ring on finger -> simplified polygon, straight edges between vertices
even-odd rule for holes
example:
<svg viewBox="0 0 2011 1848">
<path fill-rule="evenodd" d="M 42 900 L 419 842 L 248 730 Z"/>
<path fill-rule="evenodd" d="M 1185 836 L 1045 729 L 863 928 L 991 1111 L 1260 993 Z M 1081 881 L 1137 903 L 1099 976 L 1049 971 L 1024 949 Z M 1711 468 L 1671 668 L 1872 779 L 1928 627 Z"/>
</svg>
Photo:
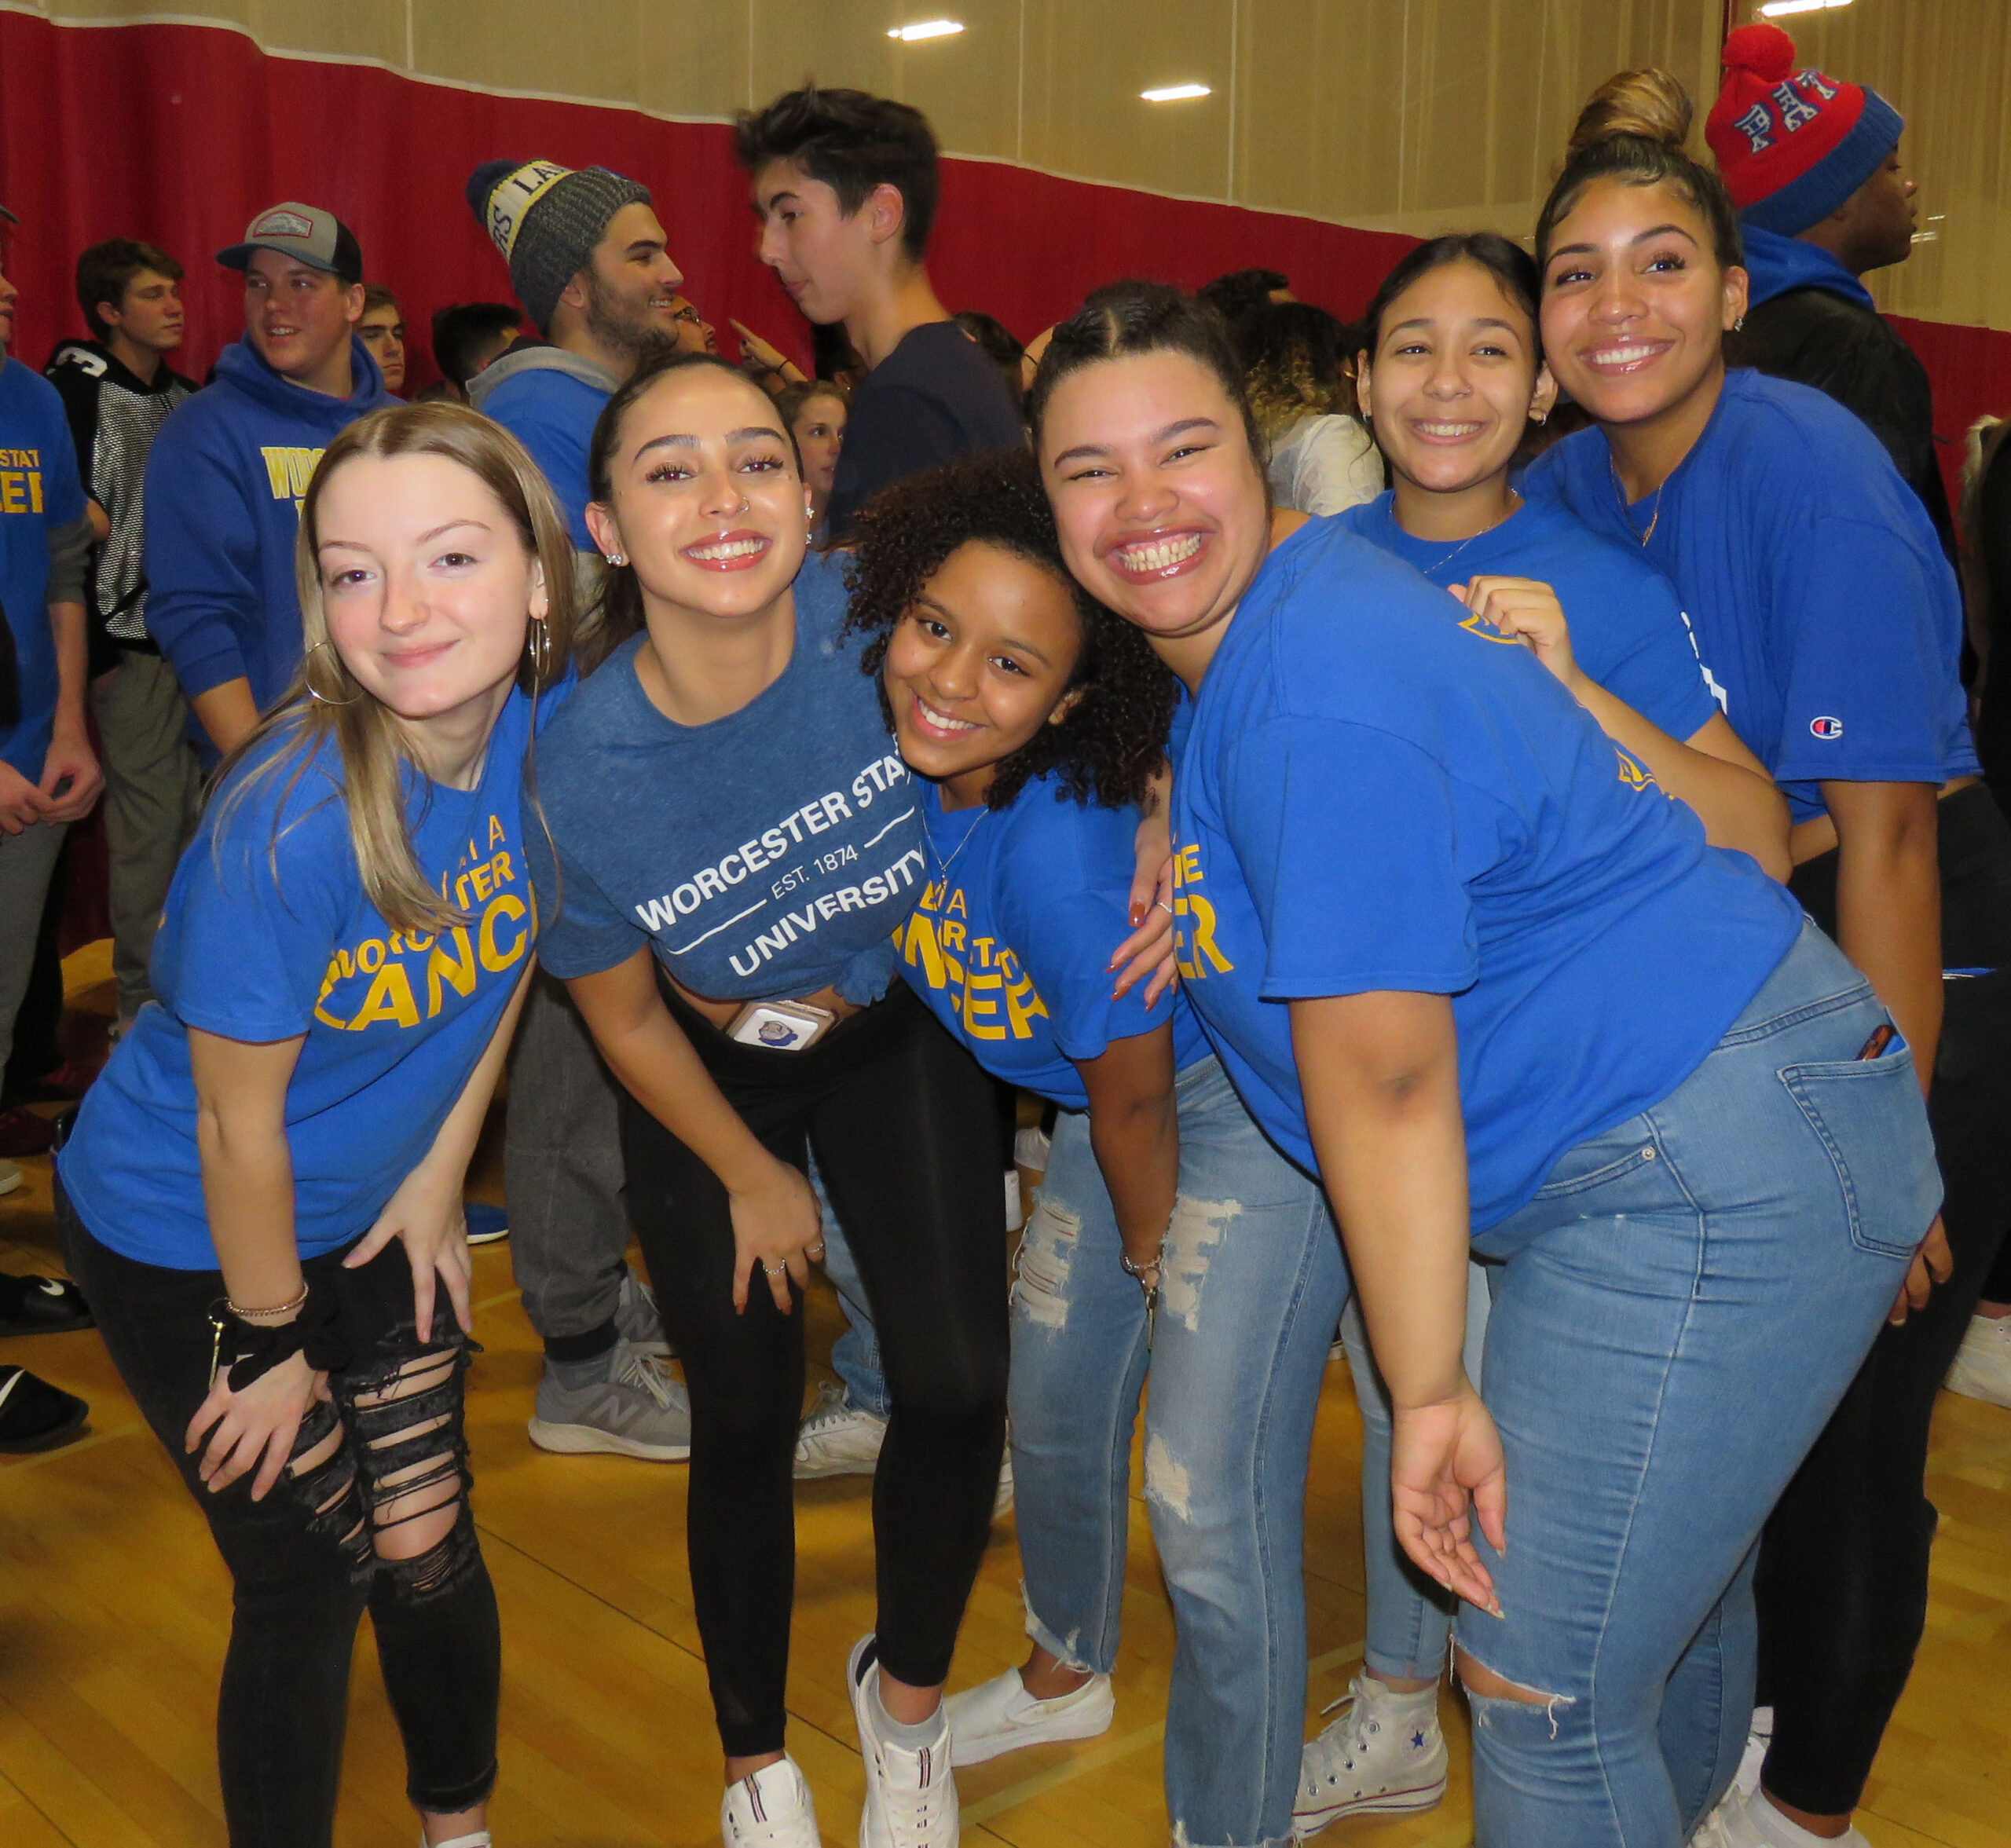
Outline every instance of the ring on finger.
<svg viewBox="0 0 2011 1848">
<path fill-rule="evenodd" d="M 825 1253 L 825 1245 L 820 1241 L 816 1243 L 805 1248 L 805 1255 L 813 1260 L 822 1260 Z"/>
<path fill-rule="evenodd" d="M 1156 902 L 1159 908 L 1167 912 L 1169 916 L 1174 915 L 1172 906 L 1162 899 Z"/>
<path fill-rule="evenodd" d="M 767 1275 L 772 1278 L 782 1276 L 786 1273 L 786 1264 L 770 1264 L 764 1262 L 762 1267 Z"/>
</svg>

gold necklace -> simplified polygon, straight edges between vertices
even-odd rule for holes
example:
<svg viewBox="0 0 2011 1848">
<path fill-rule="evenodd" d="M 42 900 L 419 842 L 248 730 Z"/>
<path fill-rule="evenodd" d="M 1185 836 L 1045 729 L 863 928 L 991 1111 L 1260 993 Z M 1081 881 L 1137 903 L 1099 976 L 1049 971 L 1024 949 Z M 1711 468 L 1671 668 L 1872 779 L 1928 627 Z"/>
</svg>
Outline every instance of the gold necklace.
<svg viewBox="0 0 2011 1848">
<path fill-rule="evenodd" d="M 1652 538 L 1658 525 L 1662 498 L 1668 479 L 1666 475 L 1657 488 L 1650 519 L 1646 530 L 1637 536 L 1640 545 L 1644 550 Z M 1621 502 L 1624 516 L 1631 533 L 1633 529 L 1631 508 L 1627 501 L 1624 484 L 1621 482 L 1610 454 L 1609 458 L 1609 472 Z"/>
</svg>

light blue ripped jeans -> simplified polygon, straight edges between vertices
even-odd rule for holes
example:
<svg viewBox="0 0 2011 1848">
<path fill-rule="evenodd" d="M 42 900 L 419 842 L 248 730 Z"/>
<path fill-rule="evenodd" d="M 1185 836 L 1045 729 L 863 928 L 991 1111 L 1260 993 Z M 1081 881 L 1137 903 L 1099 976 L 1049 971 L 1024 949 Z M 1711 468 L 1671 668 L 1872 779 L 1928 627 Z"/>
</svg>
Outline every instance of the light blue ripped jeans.
<svg viewBox="0 0 2011 1848">
<path fill-rule="evenodd" d="M 1474 1241 L 1481 1254 L 1497 1259 L 1482 1386 L 1506 1455 L 1507 1549 L 1497 1555 L 1475 1531 L 1504 1616 L 1460 1608 L 1458 1645 L 1473 1661 L 1540 1699 L 1473 1698 L 1475 1837 L 1481 1848 L 1679 1848 L 1735 1770 L 1754 1692 L 1751 1563 L 1763 1520 L 1857 1371 L 1940 1200 L 1940 1180 L 1911 1054 L 1903 1045 L 1873 1058 L 1886 1015 L 1863 977 L 1811 924 L 1703 1064 L 1663 1101 L 1567 1151 L 1529 1204 Z"/>
<path fill-rule="evenodd" d="M 1108 1674 L 1116 1661 L 1124 1584 L 1130 1441 L 1148 1368 L 1152 1385 L 1145 1413 L 1145 1493 L 1160 1561 L 1171 1593 L 1178 1633 L 1167 1704 L 1164 1759 L 1168 1813 L 1174 1841 L 1196 1848 L 1266 1848 L 1288 1840 L 1303 1733 L 1307 1655 L 1302 1578 L 1303 1506 L 1313 1422 L 1332 1334 L 1349 1286 L 1339 1243 L 1318 1187 L 1265 1140 L 1212 1056 L 1179 1074 L 1180 1195 L 1166 1242 L 1156 1335 L 1148 1353 L 1143 1293 L 1119 1266 L 1120 1234 L 1081 1112 L 1060 1113 L 1045 1180 L 1022 1244 L 1013 1289 L 1009 1407 L 1027 1629 L 1033 1639 L 1071 1667 Z"/>
<path fill-rule="evenodd" d="M 1364 1667 L 1380 1679 L 1435 1680 L 1448 1667 L 1456 1600 L 1425 1576 L 1403 1552 L 1394 1532 L 1389 1476 L 1392 1432 L 1389 1395 L 1371 1354 L 1358 1301 L 1351 1299 L 1339 1323 L 1364 1426 L 1361 1480 L 1366 1597 Z M 1463 1364 L 1469 1379 L 1480 1381 L 1490 1297 L 1488 1276 L 1492 1267 L 1476 1262 L 1469 1265 Z"/>
</svg>

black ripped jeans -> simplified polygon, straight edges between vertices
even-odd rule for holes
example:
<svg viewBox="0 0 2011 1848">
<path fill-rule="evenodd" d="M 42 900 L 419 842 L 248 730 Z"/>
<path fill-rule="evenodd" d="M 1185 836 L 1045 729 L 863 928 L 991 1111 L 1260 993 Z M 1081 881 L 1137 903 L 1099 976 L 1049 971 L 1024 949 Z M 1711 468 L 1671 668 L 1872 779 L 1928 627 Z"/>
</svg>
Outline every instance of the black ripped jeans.
<svg viewBox="0 0 2011 1848">
<path fill-rule="evenodd" d="M 416 1337 L 410 1264 L 397 1242 L 357 1271 L 341 1268 L 348 1247 L 304 1262 L 310 1287 L 335 1294 L 351 1363 L 329 1378 L 335 1402 L 316 1405 L 303 1423 L 292 1454 L 316 1461 L 253 1503 L 249 1474 L 214 1495 L 199 1480 L 185 1433 L 209 1390 L 213 1336 L 208 1311 L 225 1294 L 221 1272 L 158 1268 L 121 1256 L 93 1236 L 58 1187 L 57 1204 L 65 1257 L 128 1389 L 201 1507 L 233 1581 L 233 1619 L 218 1704 L 218 1752 L 231 1848 L 329 1848 L 336 1806 L 351 1656 L 358 1619 L 370 1611 L 386 1691 L 405 1743 L 411 1802 L 426 1812 L 451 1814 L 485 1801 L 494 1784 L 501 1651 L 496 1605 L 468 1507 L 462 1411 L 467 1345 L 443 1301 L 434 1345 Z M 379 1559 L 372 1535 L 458 1499 L 457 1519 L 445 1539 L 408 1560 Z"/>
<path fill-rule="evenodd" d="M 889 994 L 800 1053 L 738 1045 L 668 991 L 665 999 L 722 1091 L 768 1151 L 801 1170 L 811 1150 L 859 1263 L 879 1334 L 892 1407 L 874 1486 L 879 1661 L 896 1680 L 927 1687 L 946 1679 L 958 1626 L 986 1544 L 1003 1447 L 1009 1338 L 1004 1215 L 991 1081 L 899 981 Z M 629 1209 L 690 1393 L 692 1430 L 687 1530 L 694 1601 L 725 1754 L 749 1757 L 782 1748 L 794 1564 L 793 1461 L 805 1378 L 800 1314 L 780 1314 L 757 1268 L 744 1314 L 731 1306 L 735 1250 L 727 1194 L 709 1168 L 624 1091 L 621 1126 Z"/>
<path fill-rule="evenodd" d="M 1945 1188 L 1943 1218 L 1954 1260 L 1954 1273 L 1902 1326 L 1882 1327 L 1865 1363 L 1764 1529 L 1755 1586 L 1760 1635 L 1759 1701 L 1775 1707 L 1775 1727 L 1762 1780 L 1770 1794 L 1818 1816 L 1848 1813 L 1858 1803 L 1887 1723 L 1907 1680 L 1925 1618 L 1930 1550 L 1937 1517 L 1923 1484 L 1934 1403 L 2011 1219 L 2011 829 L 1987 789 L 1977 785 L 1939 803 L 1943 968 L 1991 972 L 1944 980 L 1944 1015 L 1929 1110 Z M 1833 851 L 1797 868 L 1792 887 L 1819 925 L 1835 932 L 1836 856 Z"/>
</svg>

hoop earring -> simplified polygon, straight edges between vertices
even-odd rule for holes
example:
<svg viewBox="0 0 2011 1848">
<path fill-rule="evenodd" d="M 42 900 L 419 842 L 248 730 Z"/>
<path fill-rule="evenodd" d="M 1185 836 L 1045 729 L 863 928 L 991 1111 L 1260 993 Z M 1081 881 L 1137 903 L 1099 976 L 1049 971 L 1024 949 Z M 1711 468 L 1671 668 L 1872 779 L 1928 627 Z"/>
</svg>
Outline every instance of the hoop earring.
<svg viewBox="0 0 2011 1848">
<path fill-rule="evenodd" d="M 534 617 L 531 618 L 526 646 L 535 680 L 541 686 L 548 676 L 552 650 L 550 633 L 544 618 Z"/>
<path fill-rule="evenodd" d="M 1540 426 L 1546 423 L 1548 414 L 1548 409 L 1532 412 L 1532 420 Z"/>
<path fill-rule="evenodd" d="M 331 642 L 324 638 L 309 647 L 303 661 L 302 682 L 311 700 L 324 705 L 339 708 L 356 702 L 361 695 L 361 688 L 345 698 L 335 698 L 321 693 L 313 684 L 312 672 L 313 657 L 319 650 L 326 649 L 340 663 Z"/>
</svg>

